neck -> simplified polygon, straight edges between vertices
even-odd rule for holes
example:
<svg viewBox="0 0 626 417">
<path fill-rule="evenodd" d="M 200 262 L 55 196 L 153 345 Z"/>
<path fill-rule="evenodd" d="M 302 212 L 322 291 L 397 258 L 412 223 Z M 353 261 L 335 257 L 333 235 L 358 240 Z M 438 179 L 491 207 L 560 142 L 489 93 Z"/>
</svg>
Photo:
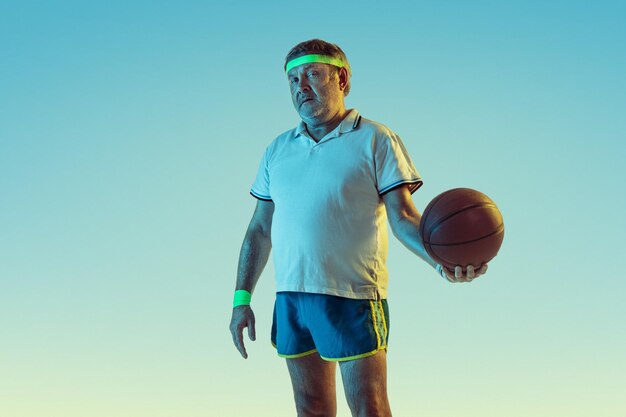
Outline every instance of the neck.
<svg viewBox="0 0 626 417">
<path fill-rule="evenodd" d="M 316 121 L 309 122 L 305 122 L 306 127 L 308 132 L 315 142 L 317 142 L 337 127 L 346 116 L 348 112 L 343 106 L 330 120 L 322 122 L 317 123 Z"/>
</svg>

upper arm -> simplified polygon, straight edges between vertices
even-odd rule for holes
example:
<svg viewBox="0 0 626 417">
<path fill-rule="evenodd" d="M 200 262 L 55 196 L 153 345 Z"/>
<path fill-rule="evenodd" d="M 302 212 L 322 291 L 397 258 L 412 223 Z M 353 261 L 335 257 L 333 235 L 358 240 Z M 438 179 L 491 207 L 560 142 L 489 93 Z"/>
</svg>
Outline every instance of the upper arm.
<svg viewBox="0 0 626 417">
<path fill-rule="evenodd" d="M 259 199 L 252 217 L 250 223 L 248 227 L 248 231 L 259 232 L 264 236 L 269 238 L 271 233 L 271 228 L 274 209 L 274 202 L 272 201 L 261 200 Z"/>
<path fill-rule="evenodd" d="M 417 190 L 422 184 L 422 180 L 412 161 L 408 152 L 400 138 L 392 131 L 383 129 L 377 135 L 375 143 L 374 158 L 376 181 L 376 185 L 379 193 L 383 195 L 391 190 L 395 190 L 399 185 L 404 183 L 409 184 L 411 193 Z"/>
<path fill-rule="evenodd" d="M 418 224 L 421 218 L 421 217 L 412 200 L 408 183 L 395 188 L 382 195 L 385 206 L 391 227 L 394 229 L 399 222 L 404 219 L 412 219 Z"/>
</svg>

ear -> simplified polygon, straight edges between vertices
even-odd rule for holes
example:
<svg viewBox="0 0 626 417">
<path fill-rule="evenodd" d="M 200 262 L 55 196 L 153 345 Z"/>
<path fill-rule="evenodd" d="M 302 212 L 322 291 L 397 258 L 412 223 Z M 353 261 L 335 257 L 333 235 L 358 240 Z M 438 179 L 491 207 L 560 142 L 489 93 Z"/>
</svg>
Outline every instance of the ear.
<svg viewBox="0 0 626 417">
<path fill-rule="evenodd" d="M 348 81 L 348 73 L 346 68 L 339 68 L 338 74 L 340 90 L 341 88 L 342 92 L 346 88 Z"/>
</svg>

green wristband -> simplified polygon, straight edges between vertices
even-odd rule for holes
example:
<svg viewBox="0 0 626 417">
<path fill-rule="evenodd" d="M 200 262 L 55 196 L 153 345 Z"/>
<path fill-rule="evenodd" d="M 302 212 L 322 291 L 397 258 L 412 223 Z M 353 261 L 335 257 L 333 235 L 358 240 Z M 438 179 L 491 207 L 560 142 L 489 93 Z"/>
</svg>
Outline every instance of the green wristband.
<svg viewBox="0 0 626 417">
<path fill-rule="evenodd" d="M 233 308 L 238 306 L 245 305 L 250 305 L 251 297 L 251 293 L 246 290 L 236 290 L 234 295 Z"/>
</svg>

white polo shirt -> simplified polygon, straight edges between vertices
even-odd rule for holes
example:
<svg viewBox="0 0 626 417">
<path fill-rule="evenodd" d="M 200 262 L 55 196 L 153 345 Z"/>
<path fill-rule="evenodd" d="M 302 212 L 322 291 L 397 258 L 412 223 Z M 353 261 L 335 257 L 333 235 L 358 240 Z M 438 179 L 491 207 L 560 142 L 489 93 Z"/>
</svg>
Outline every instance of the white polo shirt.
<svg viewBox="0 0 626 417">
<path fill-rule="evenodd" d="M 299 126 L 280 135 L 266 148 L 250 194 L 259 199 L 273 201 L 275 206 L 271 232 L 277 291 L 311 292 L 358 299 L 387 298 L 388 276 L 386 265 L 388 245 L 386 212 L 381 195 L 401 184 L 410 184 L 411 193 L 422 185 L 422 181 L 399 137 L 384 125 L 362 118 L 356 109 L 352 109 L 338 126 L 317 143 L 309 136 L 303 121 Z"/>
</svg>

